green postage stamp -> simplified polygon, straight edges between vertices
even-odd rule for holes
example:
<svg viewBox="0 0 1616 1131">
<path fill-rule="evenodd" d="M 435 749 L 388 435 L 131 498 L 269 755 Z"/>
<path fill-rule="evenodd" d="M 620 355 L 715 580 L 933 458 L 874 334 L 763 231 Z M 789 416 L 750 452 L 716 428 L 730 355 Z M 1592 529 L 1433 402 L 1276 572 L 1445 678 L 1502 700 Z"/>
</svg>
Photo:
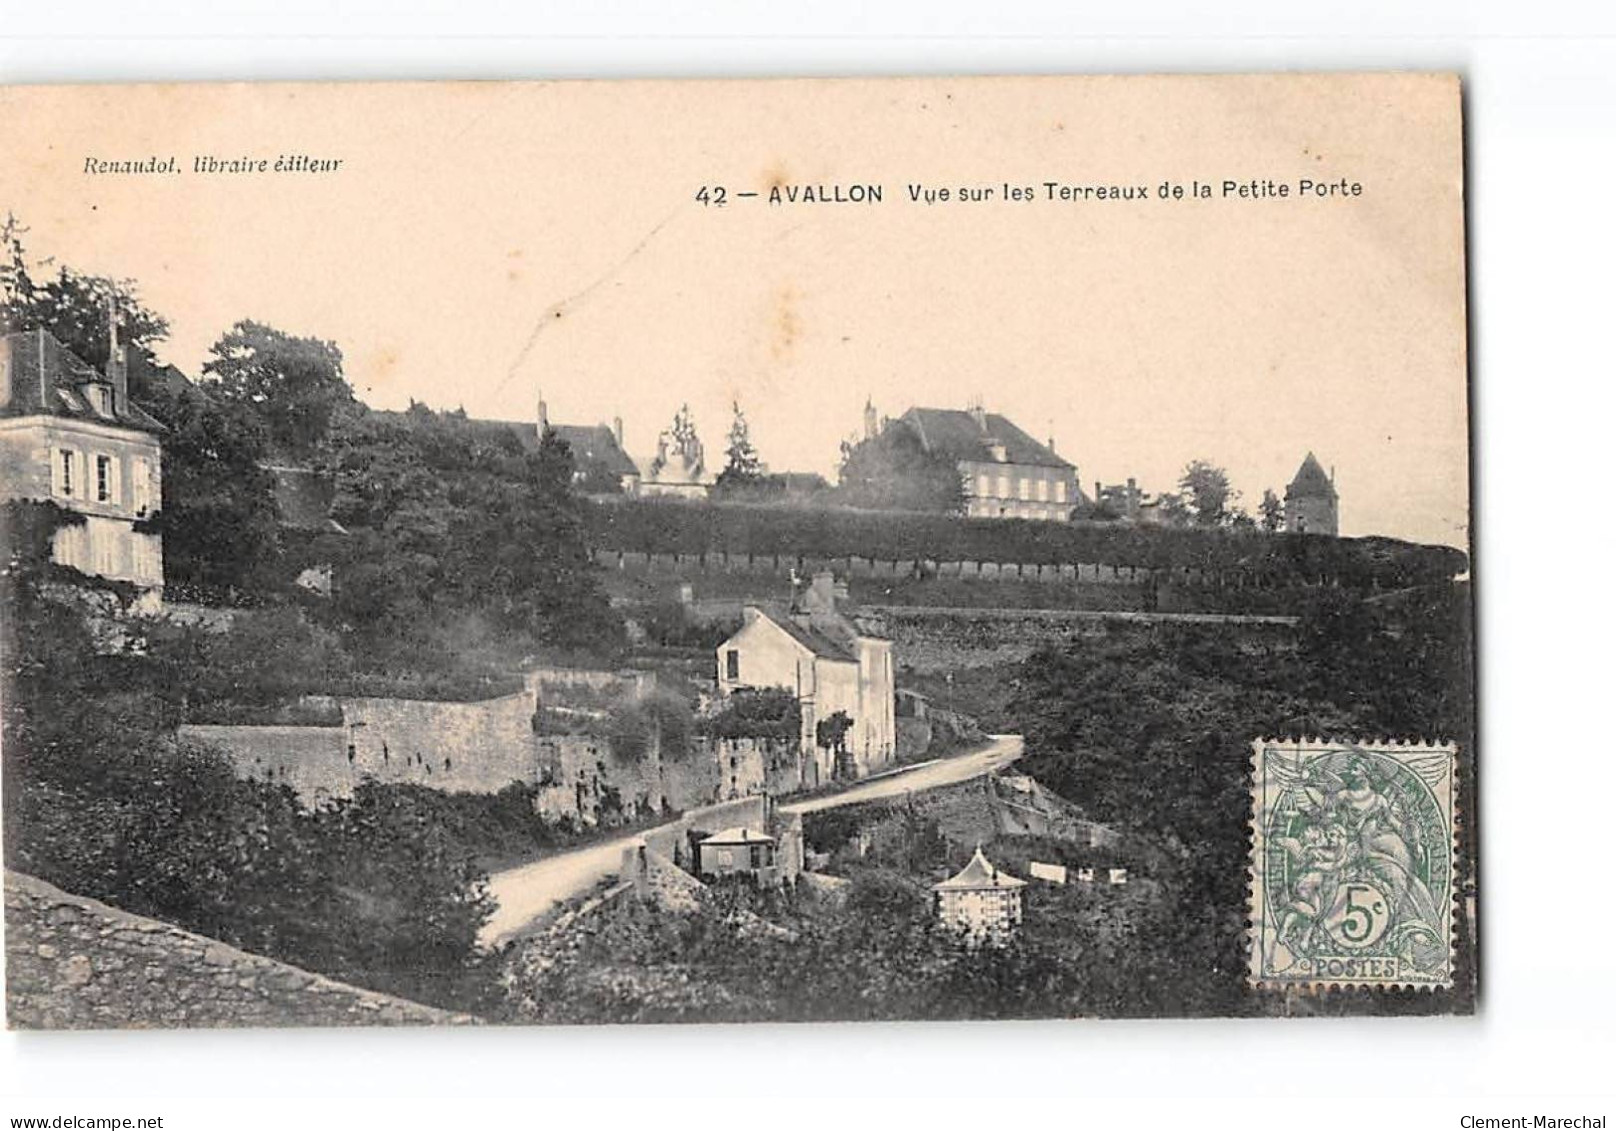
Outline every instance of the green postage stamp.
<svg viewBox="0 0 1616 1131">
<path fill-rule="evenodd" d="M 1251 863 L 1251 982 L 1258 987 L 1447 987 L 1452 985 L 1455 851 L 1455 748 L 1451 745 L 1260 739 L 1254 743 L 1253 836 Z"/>
</svg>

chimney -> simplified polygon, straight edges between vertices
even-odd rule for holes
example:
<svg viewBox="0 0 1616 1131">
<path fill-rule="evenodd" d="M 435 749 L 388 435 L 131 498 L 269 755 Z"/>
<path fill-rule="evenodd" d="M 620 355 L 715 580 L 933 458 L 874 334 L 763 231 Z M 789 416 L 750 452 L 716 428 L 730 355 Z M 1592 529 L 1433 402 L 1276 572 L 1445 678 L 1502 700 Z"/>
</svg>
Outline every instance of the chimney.
<svg viewBox="0 0 1616 1131">
<path fill-rule="evenodd" d="M 623 421 L 622 416 L 618 415 L 613 417 L 612 427 L 615 440 L 620 449 L 624 449 L 624 436 Z"/>
<path fill-rule="evenodd" d="M 876 411 L 872 401 L 868 396 L 864 412 L 864 436 L 866 440 L 874 439 L 877 434 Z"/>
<path fill-rule="evenodd" d="M 986 432 L 987 427 L 985 410 L 980 400 L 978 398 L 971 406 L 969 410 L 971 416 L 979 430 Z"/>
<path fill-rule="evenodd" d="M 128 394 L 127 348 L 119 345 L 118 336 L 118 318 L 115 302 L 109 298 L 108 305 L 109 339 L 109 353 L 107 365 L 107 376 L 113 387 L 112 410 L 115 415 L 126 411 Z"/>
<path fill-rule="evenodd" d="M 547 406 L 541 392 L 538 402 L 537 409 L 537 425 L 541 436 L 549 426 Z"/>
</svg>

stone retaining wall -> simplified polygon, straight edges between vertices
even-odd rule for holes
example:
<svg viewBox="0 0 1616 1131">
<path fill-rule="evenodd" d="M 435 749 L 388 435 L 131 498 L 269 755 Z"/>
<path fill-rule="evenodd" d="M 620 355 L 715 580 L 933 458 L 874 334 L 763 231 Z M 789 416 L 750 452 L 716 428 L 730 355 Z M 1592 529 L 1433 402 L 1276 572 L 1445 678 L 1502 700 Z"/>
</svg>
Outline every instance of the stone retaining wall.
<svg viewBox="0 0 1616 1131">
<path fill-rule="evenodd" d="M 35 878 L 8 871 L 4 873 L 8 1027 L 20 1029 L 84 1029 L 383 1025 L 469 1023 L 472 1019 L 342 983 L 155 920 L 124 912 L 97 901 L 70 894 Z"/>
</svg>

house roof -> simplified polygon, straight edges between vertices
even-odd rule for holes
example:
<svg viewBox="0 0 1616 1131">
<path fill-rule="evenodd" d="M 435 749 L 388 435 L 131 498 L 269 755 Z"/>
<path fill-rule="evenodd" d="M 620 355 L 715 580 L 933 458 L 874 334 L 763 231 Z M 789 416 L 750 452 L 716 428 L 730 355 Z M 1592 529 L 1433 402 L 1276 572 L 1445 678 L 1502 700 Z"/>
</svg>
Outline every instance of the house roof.
<svg viewBox="0 0 1616 1131">
<path fill-rule="evenodd" d="M 282 526 L 293 530 L 314 532 L 348 533 L 345 529 L 329 515 L 334 492 L 332 484 L 311 468 L 272 465 L 264 468 L 273 474 L 275 481 L 274 491 Z"/>
<path fill-rule="evenodd" d="M 640 475 L 639 468 L 617 442 L 614 431 L 608 425 L 584 425 L 550 424 L 549 428 L 568 444 L 576 463 L 600 463 L 615 475 Z M 489 436 L 497 436 L 503 433 L 515 436 L 525 451 L 537 450 L 540 442 L 540 433 L 536 421 L 510 421 L 475 418 L 467 418 L 465 422 L 471 428 Z M 378 415 L 404 419 L 408 414 L 393 411 L 378 410 Z"/>
<path fill-rule="evenodd" d="M 764 833 L 741 826 L 736 826 L 719 832 L 703 839 L 700 843 L 704 845 L 710 844 L 715 846 L 752 844 L 759 843 L 775 843 L 775 838 Z"/>
<path fill-rule="evenodd" d="M 640 469 L 621 447 L 612 428 L 605 425 L 589 426 L 554 424 L 552 428 L 559 438 L 567 443 L 577 462 L 598 464 L 612 474 L 620 476 L 640 476 Z"/>
<path fill-rule="evenodd" d="M 1286 497 L 1307 497 L 1334 499 L 1338 496 L 1333 483 L 1313 453 L 1309 451 L 1295 476 L 1287 488 Z"/>
<path fill-rule="evenodd" d="M 82 389 L 90 384 L 111 385 L 107 376 L 95 370 L 46 331 L 30 331 L 3 335 L 0 344 L 0 416 L 50 415 L 107 423 L 156 434 L 166 430 L 161 423 L 126 398 L 109 413 L 99 412 L 86 398 Z"/>
<path fill-rule="evenodd" d="M 138 374 L 146 388 L 155 389 L 161 388 L 171 396 L 198 396 L 211 400 L 198 383 L 191 381 L 183 372 L 173 365 L 149 360 L 142 353 L 132 352 L 128 362 L 132 387 L 136 384 L 134 379 Z"/>
<path fill-rule="evenodd" d="M 952 877 L 933 886 L 933 891 L 964 890 L 1013 889 L 1027 886 L 1025 881 L 1003 872 L 989 862 L 978 847 L 969 863 Z"/>
<path fill-rule="evenodd" d="M 851 638 L 857 633 L 850 631 L 846 640 L 840 640 L 810 622 L 806 625 L 782 609 L 772 606 L 757 606 L 763 616 L 816 656 L 844 662 L 857 662 L 857 656 L 851 645 Z"/>
<path fill-rule="evenodd" d="M 993 448 L 995 444 L 1003 446 L 1006 463 L 1075 470 L 1075 465 L 1056 454 L 1050 447 L 1039 442 L 1004 416 L 992 413 L 979 414 L 964 410 L 912 407 L 898 419 L 914 430 L 927 450 L 942 453 L 958 461 L 995 462 Z"/>
</svg>

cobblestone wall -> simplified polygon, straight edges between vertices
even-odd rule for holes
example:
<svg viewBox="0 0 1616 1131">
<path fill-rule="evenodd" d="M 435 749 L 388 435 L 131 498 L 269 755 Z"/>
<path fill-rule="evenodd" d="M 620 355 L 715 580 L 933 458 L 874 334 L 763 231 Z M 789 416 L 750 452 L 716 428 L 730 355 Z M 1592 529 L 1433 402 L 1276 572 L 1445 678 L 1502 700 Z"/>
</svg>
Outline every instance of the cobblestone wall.
<svg viewBox="0 0 1616 1131">
<path fill-rule="evenodd" d="M 65 892 L 35 878 L 7 871 L 4 876 L 8 1026 L 25 1029 L 78 1029 L 383 1025 L 465 1023 L 471 1019 L 341 983 L 270 959 L 244 952 L 212 939 Z"/>
</svg>

